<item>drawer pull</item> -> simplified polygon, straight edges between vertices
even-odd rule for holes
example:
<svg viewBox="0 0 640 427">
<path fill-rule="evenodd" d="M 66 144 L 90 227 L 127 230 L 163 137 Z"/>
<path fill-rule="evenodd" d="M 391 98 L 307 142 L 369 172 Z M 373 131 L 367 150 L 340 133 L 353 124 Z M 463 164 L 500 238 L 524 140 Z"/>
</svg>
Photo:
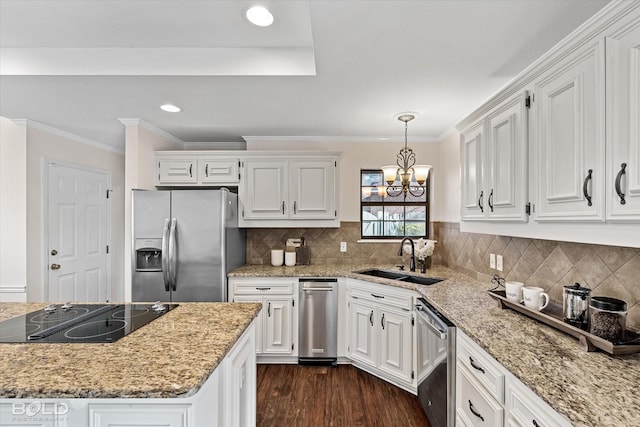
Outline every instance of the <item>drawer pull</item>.
<svg viewBox="0 0 640 427">
<path fill-rule="evenodd" d="M 469 358 L 470 362 L 470 365 L 475 369 L 479 371 L 484 374 L 485 372 L 484 368 L 476 364 L 475 360 L 470 356 Z"/>
<path fill-rule="evenodd" d="M 474 415 L 480 419 L 483 423 L 485 421 L 483 416 L 479 413 L 475 411 L 472 403 L 469 399 L 468 401 L 469 409 L 473 415 Z"/>
<path fill-rule="evenodd" d="M 543 427 L 534 419 L 532 422 L 533 426 L 536 427 Z"/>
<path fill-rule="evenodd" d="M 384 299 L 384 296 L 378 295 L 371 293 L 371 295 L 372 297 L 377 298 Z"/>
<path fill-rule="evenodd" d="M 263 291 L 267 291 L 271 289 L 270 287 L 256 287 L 257 290 Z"/>
</svg>

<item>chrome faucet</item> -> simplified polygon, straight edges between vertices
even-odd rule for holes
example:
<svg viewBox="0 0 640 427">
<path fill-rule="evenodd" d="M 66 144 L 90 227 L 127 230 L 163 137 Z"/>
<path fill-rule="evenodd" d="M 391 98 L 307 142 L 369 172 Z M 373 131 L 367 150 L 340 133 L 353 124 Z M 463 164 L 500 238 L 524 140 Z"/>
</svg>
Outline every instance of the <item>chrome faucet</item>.
<svg viewBox="0 0 640 427">
<path fill-rule="evenodd" d="M 403 252 L 403 250 L 404 242 L 408 240 L 411 244 L 410 270 L 411 272 L 415 272 L 416 268 L 415 261 L 415 247 L 414 242 L 410 237 L 406 237 L 402 239 L 399 251 L 398 252 L 398 256 L 402 256 Z"/>
</svg>

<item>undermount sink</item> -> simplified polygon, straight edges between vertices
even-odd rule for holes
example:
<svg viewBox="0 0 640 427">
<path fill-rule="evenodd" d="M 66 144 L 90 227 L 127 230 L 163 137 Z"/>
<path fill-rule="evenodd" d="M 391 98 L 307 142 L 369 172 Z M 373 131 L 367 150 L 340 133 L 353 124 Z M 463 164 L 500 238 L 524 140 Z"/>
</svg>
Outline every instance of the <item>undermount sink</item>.
<svg viewBox="0 0 640 427">
<path fill-rule="evenodd" d="M 383 278 L 418 284 L 425 285 L 431 285 L 442 281 L 444 279 L 426 277 L 410 275 L 402 273 L 390 272 L 382 270 L 374 269 L 363 271 L 358 273 L 360 274 Z"/>
</svg>

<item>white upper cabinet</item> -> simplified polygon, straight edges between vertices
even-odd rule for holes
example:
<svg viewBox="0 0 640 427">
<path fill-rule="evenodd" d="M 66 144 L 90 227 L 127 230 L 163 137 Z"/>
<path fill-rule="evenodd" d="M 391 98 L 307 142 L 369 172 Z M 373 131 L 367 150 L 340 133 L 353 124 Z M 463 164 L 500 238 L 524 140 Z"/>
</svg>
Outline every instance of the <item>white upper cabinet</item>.
<svg viewBox="0 0 640 427">
<path fill-rule="evenodd" d="M 526 204 L 528 199 L 527 186 L 527 146 L 528 116 L 527 105 L 528 93 L 524 92 L 511 98 L 490 113 L 487 118 L 487 159 L 486 163 L 487 177 L 485 187 L 486 206 L 485 212 L 489 219 L 527 221 Z"/>
<path fill-rule="evenodd" d="M 604 124 L 605 113 L 604 94 L 604 54 L 603 43 L 599 40 L 570 54 L 534 83 L 534 105 L 535 119 L 533 123 L 534 167 L 534 180 L 537 192 L 535 217 L 537 221 L 563 221 L 604 220 L 605 205 L 604 200 L 605 167 Z"/>
<path fill-rule="evenodd" d="M 211 154 L 211 151 L 156 151 L 155 156 L 156 166 L 155 183 L 156 187 L 190 187 L 195 188 L 200 187 L 237 186 L 240 180 L 239 169 L 240 161 L 237 156 L 226 157 L 220 153 Z"/>
<path fill-rule="evenodd" d="M 197 160 L 190 158 L 161 158 L 156 161 L 157 166 L 156 185 L 196 184 L 198 179 L 197 174 Z"/>
<path fill-rule="evenodd" d="M 335 173 L 336 163 L 332 158 L 325 160 L 301 161 L 291 161 L 290 199 L 292 203 L 290 216 L 293 218 L 312 219 L 331 219 L 335 218 Z"/>
<path fill-rule="evenodd" d="M 247 159 L 244 163 L 244 168 L 246 172 L 246 179 L 239 196 L 244 204 L 242 218 L 247 219 L 288 219 L 289 200 L 288 191 L 288 161 L 269 159 Z"/>
<path fill-rule="evenodd" d="M 199 177 L 199 182 L 205 184 L 223 184 L 238 183 L 240 179 L 239 171 L 240 161 L 236 158 L 232 158 L 228 159 L 224 158 L 206 158 L 204 159 L 199 159 L 198 166 Z"/>
<path fill-rule="evenodd" d="M 478 219 L 484 219 L 484 197 L 483 174 L 484 148 L 483 142 L 484 124 L 484 120 L 461 134 L 461 164 L 462 168 L 461 173 L 462 184 L 461 191 L 462 195 L 461 214 L 461 218 L 465 220 Z"/>
<path fill-rule="evenodd" d="M 606 177 L 607 199 L 607 220 L 640 221 L 640 19 L 613 35 L 606 39 L 606 59 L 607 73 L 606 86 L 607 96 L 606 100 L 607 110 L 607 173 Z"/>
<path fill-rule="evenodd" d="M 464 220 L 484 220 L 527 221 L 526 206 L 528 200 L 527 183 L 527 129 L 527 91 L 510 98 L 495 108 L 482 120 L 461 134 L 462 186 L 462 202 L 461 215 Z"/>
<path fill-rule="evenodd" d="M 337 207 L 338 197 L 337 179 L 338 163 L 336 156 L 298 156 L 289 158 L 280 156 L 258 157 L 247 157 L 243 164 L 245 178 L 239 188 L 239 198 L 242 204 L 242 214 L 239 224 L 244 227 L 298 227 L 303 226 L 334 227 L 339 226 Z"/>
</svg>

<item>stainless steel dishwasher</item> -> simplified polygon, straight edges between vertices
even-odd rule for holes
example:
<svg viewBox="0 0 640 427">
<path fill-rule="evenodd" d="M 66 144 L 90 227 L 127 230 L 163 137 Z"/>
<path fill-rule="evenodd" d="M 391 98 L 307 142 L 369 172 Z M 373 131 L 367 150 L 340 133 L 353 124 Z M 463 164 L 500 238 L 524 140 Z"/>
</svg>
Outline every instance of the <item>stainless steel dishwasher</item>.
<svg viewBox="0 0 640 427">
<path fill-rule="evenodd" d="M 337 278 L 305 278 L 299 280 L 299 364 L 308 364 L 335 365 L 337 358 L 337 315 L 338 301 Z"/>
</svg>

